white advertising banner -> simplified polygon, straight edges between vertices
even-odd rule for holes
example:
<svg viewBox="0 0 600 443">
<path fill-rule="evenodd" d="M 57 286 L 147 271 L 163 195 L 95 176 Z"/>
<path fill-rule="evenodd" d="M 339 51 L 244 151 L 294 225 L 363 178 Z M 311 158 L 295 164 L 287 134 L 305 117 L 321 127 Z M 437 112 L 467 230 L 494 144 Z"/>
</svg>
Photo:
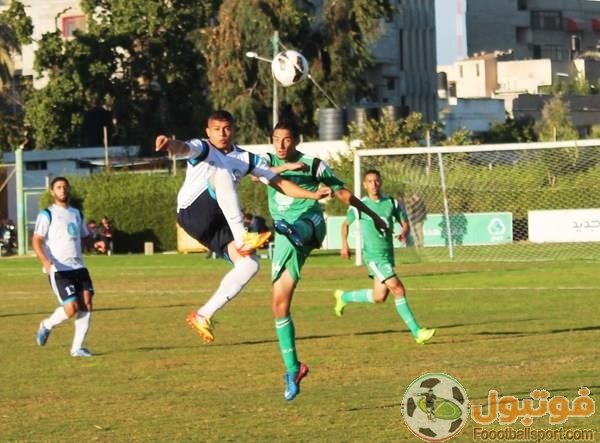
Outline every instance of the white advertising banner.
<svg viewBox="0 0 600 443">
<path fill-rule="evenodd" d="M 592 209 L 575 209 L 553 210 L 537 210 L 528 212 L 528 220 L 529 240 L 534 243 L 557 242 L 600 242 L 600 208 Z"/>
</svg>

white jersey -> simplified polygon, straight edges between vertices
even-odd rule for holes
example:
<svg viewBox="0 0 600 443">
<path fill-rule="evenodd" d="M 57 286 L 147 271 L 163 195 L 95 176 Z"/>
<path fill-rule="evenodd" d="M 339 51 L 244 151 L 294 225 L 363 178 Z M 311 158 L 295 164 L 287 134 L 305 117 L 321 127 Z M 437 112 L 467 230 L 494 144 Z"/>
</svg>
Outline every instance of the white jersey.
<svg viewBox="0 0 600 443">
<path fill-rule="evenodd" d="M 226 154 L 215 147 L 206 139 L 193 139 L 186 142 L 190 150 L 188 155 L 186 176 L 177 198 L 177 210 L 188 208 L 206 189 L 213 191 L 209 182 L 216 168 L 223 168 L 229 171 L 236 187 L 244 176 L 250 173 L 258 177 L 271 181 L 276 175 L 268 166 L 265 160 L 234 145 L 232 151 Z"/>
<path fill-rule="evenodd" d="M 64 208 L 54 204 L 42 211 L 38 214 L 34 230 L 34 234 L 44 237 L 45 253 L 56 268 L 57 271 L 66 271 L 84 268 L 85 266 L 82 256 L 81 237 L 87 237 L 90 233 L 82 218 L 80 211 L 72 207 Z"/>
</svg>

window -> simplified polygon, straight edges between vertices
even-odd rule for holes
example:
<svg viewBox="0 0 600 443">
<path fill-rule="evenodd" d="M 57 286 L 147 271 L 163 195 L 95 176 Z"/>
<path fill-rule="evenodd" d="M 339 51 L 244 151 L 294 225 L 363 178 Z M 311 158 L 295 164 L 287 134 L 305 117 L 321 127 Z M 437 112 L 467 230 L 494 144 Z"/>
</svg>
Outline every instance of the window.
<svg viewBox="0 0 600 443">
<path fill-rule="evenodd" d="M 533 29 L 562 30 L 562 16 L 560 11 L 531 11 L 531 26 Z"/>
<path fill-rule="evenodd" d="M 463 64 L 459 65 L 459 74 L 460 78 L 463 78 L 463 65 L 461 65 Z"/>
<path fill-rule="evenodd" d="M 475 68 L 476 66 L 476 76 L 479 77 L 480 75 L 480 67 L 479 63 L 476 63 Z"/>
<path fill-rule="evenodd" d="M 516 27 L 516 42 L 519 43 L 528 43 L 530 39 L 530 35 L 529 30 L 527 27 Z"/>
<path fill-rule="evenodd" d="M 70 16 L 62 18 L 62 29 L 63 37 L 68 38 L 73 36 L 75 30 L 80 30 L 84 31 L 86 27 L 86 23 L 85 16 L 81 15 L 82 16 Z"/>
<path fill-rule="evenodd" d="M 518 0 L 518 10 L 526 10 L 527 8 L 527 0 Z"/>
<path fill-rule="evenodd" d="M 30 171 L 48 170 L 47 169 L 47 162 L 45 161 L 29 161 L 25 162 L 25 170 Z"/>
<path fill-rule="evenodd" d="M 543 45 L 542 50 L 542 58 L 548 58 L 554 61 L 562 61 L 568 59 L 568 55 L 565 49 L 558 45 Z"/>
<path fill-rule="evenodd" d="M 389 91 L 394 91 L 396 88 L 396 77 L 384 77 L 386 88 Z"/>
</svg>

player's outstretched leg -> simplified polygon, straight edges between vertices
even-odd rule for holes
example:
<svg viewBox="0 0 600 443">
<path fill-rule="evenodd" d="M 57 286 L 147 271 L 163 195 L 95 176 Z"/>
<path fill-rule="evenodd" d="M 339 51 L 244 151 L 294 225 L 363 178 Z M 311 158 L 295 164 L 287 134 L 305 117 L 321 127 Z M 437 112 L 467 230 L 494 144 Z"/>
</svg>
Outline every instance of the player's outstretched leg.
<svg viewBox="0 0 600 443">
<path fill-rule="evenodd" d="M 186 318 L 186 322 L 197 332 L 206 343 L 212 343 L 214 340 L 213 327 L 212 323 L 209 318 L 206 318 L 201 315 L 199 315 L 197 311 L 192 311 Z"/>
<path fill-rule="evenodd" d="M 189 314 L 186 318 L 187 323 L 199 334 L 206 343 L 211 343 L 214 339 L 213 325 L 211 320 L 216 312 L 236 297 L 242 290 L 249 281 L 259 271 L 259 262 L 257 256 L 245 256 L 239 258 L 235 261 L 234 266 L 222 279 L 219 287 L 207 302 L 199 309 Z"/>
<path fill-rule="evenodd" d="M 419 344 L 424 344 L 434 336 L 436 331 L 435 329 L 421 328 L 415 318 L 406 298 L 403 296 L 395 299 L 396 310 L 412 334 L 415 340 Z"/>
<path fill-rule="evenodd" d="M 336 301 L 334 308 L 335 314 L 339 317 L 343 316 L 343 311 L 347 304 L 352 302 L 357 303 L 374 303 L 373 290 L 369 289 L 362 289 L 354 291 L 344 291 L 339 289 L 334 292 L 334 297 Z"/>
</svg>

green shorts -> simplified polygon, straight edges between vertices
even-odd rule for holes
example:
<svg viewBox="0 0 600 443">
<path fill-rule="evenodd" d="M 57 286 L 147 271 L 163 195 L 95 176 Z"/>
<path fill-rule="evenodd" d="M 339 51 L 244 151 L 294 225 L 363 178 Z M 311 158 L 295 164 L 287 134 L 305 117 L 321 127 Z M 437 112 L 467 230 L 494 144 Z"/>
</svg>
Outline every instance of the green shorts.
<svg viewBox="0 0 600 443">
<path fill-rule="evenodd" d="M 312 250 L 320 248 L 326 233 L 326 225 L 322 216 L 319 221 L 314 215 L 311 218 L 311 223 L 314 227 L 313 238 L 305 243 L 303 248 L 299 249 L 292 245 L 290 241 L 284 236 L 278 233 L 275 234 L 274 249 L 272 263 L 272 282 L 276 282 L 287 268 L 290 275 L 295 282 L 299 282 L 301 270 L 307 258 Z"/>
<path fill-rule="evenodd" d="M 396 273 L 394 269 L 395 263 L 393 255 L 370 255 L 364 254 L 364 261 L 369 271 L 369 277 L 376 278 L 382 283 L 386 280 L 396 275 Z"/>
</svg>

